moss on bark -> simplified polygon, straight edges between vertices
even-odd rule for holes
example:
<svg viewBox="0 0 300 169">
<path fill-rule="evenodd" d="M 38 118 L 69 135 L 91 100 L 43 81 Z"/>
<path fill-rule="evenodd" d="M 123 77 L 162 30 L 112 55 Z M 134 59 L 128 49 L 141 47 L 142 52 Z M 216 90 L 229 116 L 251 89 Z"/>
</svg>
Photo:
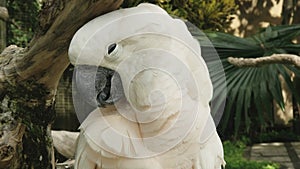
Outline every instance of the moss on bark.
<svg viewBox="0 0 300 169">
<path fill-rule="evenodd" d="M 5 97 L 3 97 L 3 102 L 7 104 L 2 105 L 2 112 L 10 112 L 11 116 L 10 119 L 15 119 L 9 121 L 10 124 L 6 123 L 2 125 L 10 125 L 13 123 L 20 123 L 25 126 L 25 129 L 23 137 L 21 146 L 16 147 L 16 150 L 20 156 L 14 163 L 23 164 L 19 166 L 11 165 L 10 168 L 16 168 L 26 169 L 37 168 L 48 169 L 52 168 L 51 158 L 52 144 L 52 140 L 50 132 L 51 124 L 54 120 L 55 114 L 53 110 L 53 100 L 47 100 L 49 93 L 45 87 L 34 80 L 28 80 L 17 84 L 11 84 L 7 87 L 7 91 Z"/>
</svg>

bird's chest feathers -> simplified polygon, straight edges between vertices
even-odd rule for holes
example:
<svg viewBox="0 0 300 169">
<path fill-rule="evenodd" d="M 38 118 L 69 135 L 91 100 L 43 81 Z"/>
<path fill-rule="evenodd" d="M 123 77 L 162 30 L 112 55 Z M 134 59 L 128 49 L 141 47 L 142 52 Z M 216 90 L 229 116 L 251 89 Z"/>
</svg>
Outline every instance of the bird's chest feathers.
<svg viewBox="0 0 300 169">
<path fill-rule="evenodd" d="M 170 75 L 162 71 L 148 69 L 142 71 L 131 79 L 131 83 L 124 85 L 124 89 L 126 97 L 118 102 L 113 107 L 95 110 L 89 115 L 81 127 L 85 133 L 89 134 L 92 141 L 99 146 L 94 149 L 99 149 L 104 148 L 110 151 L 118 153 L 125 156 L 134 157 L 143 154 L 155 154 L 155 152 L 164 152 L 161 150 L 168 150 L 177 144 L 179 144 L 178 140 L 182 140 L 185 135 L 195 120 L 191 113 L 193 112 L 193 106 L 197 101 L 192 99 L 188 94 L 188 89 L 178 85 Z M 182 105 L 184 99 L 189 99 L 188 104 Z"/>
</svg>

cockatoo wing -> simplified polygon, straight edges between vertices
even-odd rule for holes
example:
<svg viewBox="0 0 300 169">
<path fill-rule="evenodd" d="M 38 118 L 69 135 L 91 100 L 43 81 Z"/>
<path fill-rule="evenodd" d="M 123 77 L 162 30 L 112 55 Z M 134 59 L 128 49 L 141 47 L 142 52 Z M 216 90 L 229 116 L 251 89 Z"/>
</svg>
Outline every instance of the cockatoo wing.
<svg viewBox="0 0 300 169">
<path fill-rule="evenodd" d="M 151 168 L 159 169 L 163 169 L 160 165 L 155 159 L 151 158 L 139 159 L 129 158 L 116 155 L 114 152 L 118 151 L 127 153 L 129 152 L 133 153 L 137 153 L 143 149 L 139 143 L 135 142 L 134 138 L 138 137 L 139 133 L 137 124 L 124 119 L 123 117 L 112 114 L 113 115 L 102 116 L 100 110 L 96 109 L 90 114 L 80 127 L 85 129 L 81 131 L 78 143 L 75 162 L 75 168 L 82 169 L 82 168 L 87 169 L 111 169 L 153 169 Z M 103 148 L 98 145 L 114 145 L 111 149 L 111 153 L 108 148 Z M 85 134 L 91 132 L 93 136 L 98 136 L 98 141 L 90 137 L 90 134 Z M 115 134 L 111 134 L 111 130 L 116 130 L 123 133 Z M 128 136 L 122 139 L 119 134 Z M 107 108 L 111 111 L 117 111 L 112 108 Z M 102 144 L 97 143 L 101 139 Z"/>
<path fill-rule="evenodd" d="M 226 163 L 224 159 L 224 155 L 222 143 L 217 133 L 218 132 L 214 132 L 207 141 L 203 144 L 201 144 L 200 153 L 198 157 L 199 160 L 198 165 L 201 166 L 199 169 L 220 169 L 225 166 Z"/>
</svg>

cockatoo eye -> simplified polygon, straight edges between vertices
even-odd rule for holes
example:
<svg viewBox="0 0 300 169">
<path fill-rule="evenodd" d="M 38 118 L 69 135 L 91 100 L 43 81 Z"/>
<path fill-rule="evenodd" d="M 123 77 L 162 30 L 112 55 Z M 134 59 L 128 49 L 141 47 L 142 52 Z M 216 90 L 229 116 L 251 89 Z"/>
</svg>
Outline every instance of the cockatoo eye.
<svg viewBox="0 0 300 169">
<path fill-rule="evenodd" d="M 120 51 L 121 49 L 120 45 L 116 44 L 118 43 L 113 43 L 109 45 L 108 44 L 107 50 L 107 54 L 106 52 L 105 58 L 110 61 L 112 61 L 118 58 L 119 56 Z"/>
</svg>

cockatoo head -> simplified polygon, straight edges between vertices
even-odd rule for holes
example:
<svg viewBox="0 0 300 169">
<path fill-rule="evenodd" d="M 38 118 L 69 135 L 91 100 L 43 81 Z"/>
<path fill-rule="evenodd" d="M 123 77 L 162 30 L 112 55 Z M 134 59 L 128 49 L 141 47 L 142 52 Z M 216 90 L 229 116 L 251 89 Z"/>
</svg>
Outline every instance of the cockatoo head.
<svg viewBox="0 0 300 169">
<path fill-rule="evenodd" d="M 157 6 L 150 4 L 141 4 L 137 7 L 128 9 L 121 9 L 96 18 L 85 25 L 74 35 L 69 50 L 69 57 L 72 64 L 78 66 L 78 73 L 88 77 L 87 73 L 94 71 L 93 77 L 97 79 L 97 84 L 93 83 L 97 89 L 96 96 L 100 105 L 109 104 L 118 99 L 122 94 L 109 90 L 112 81 L 110 78 L 115 77 L 114 89 L 120 91 L 118 83 L 122 82 L 125 94 L 128 99 L 129 95 L 129 86 L 133 77 L 131 74 L 137 75 L 137 72 L 144 68 L 145 70 L 149 66 L 166 61 L 166 58 L 158 57 L 154 55 L 160 55 L 158 51 L 162 51 L 160 56 L 164 55 L 163 51 L 177 53 L 183 55 L 177 60 L 190 67 L 188 69 L 195 69 L 190 64 L 195 61 L 202 66 L 201 74 L 206 77 L 200 79 L 205 79 L 208 83 L 201 83 L 201 89 L 207 85 L 208 89 L 204 97 L 208 98 L 203 100 L 209 101 L 212 95 L 211 84 L 206 66 L 202 58 L 199 44 L 190 34 L 185 24 L 181 20 L 170 17 L 164 10 Z M 187 54 L 197 56 L 189 61 L 184 60 Z M 141 56 L 149 55 L 152 51 L 152 61 L 147 58 L 137 58 Z M 92 86 L 86 85 L 88 78 L 81 77 L 87 87 L 91 89 Z M 85 73 L 83 73 L 86 67 L 94 67 Z M 109 95 L 115 92 L 115 98 Z M 169 60 L 169 64 L 176 64 Z M 154 51 L 154 48 L 159 49 Z"/>
</svg>

